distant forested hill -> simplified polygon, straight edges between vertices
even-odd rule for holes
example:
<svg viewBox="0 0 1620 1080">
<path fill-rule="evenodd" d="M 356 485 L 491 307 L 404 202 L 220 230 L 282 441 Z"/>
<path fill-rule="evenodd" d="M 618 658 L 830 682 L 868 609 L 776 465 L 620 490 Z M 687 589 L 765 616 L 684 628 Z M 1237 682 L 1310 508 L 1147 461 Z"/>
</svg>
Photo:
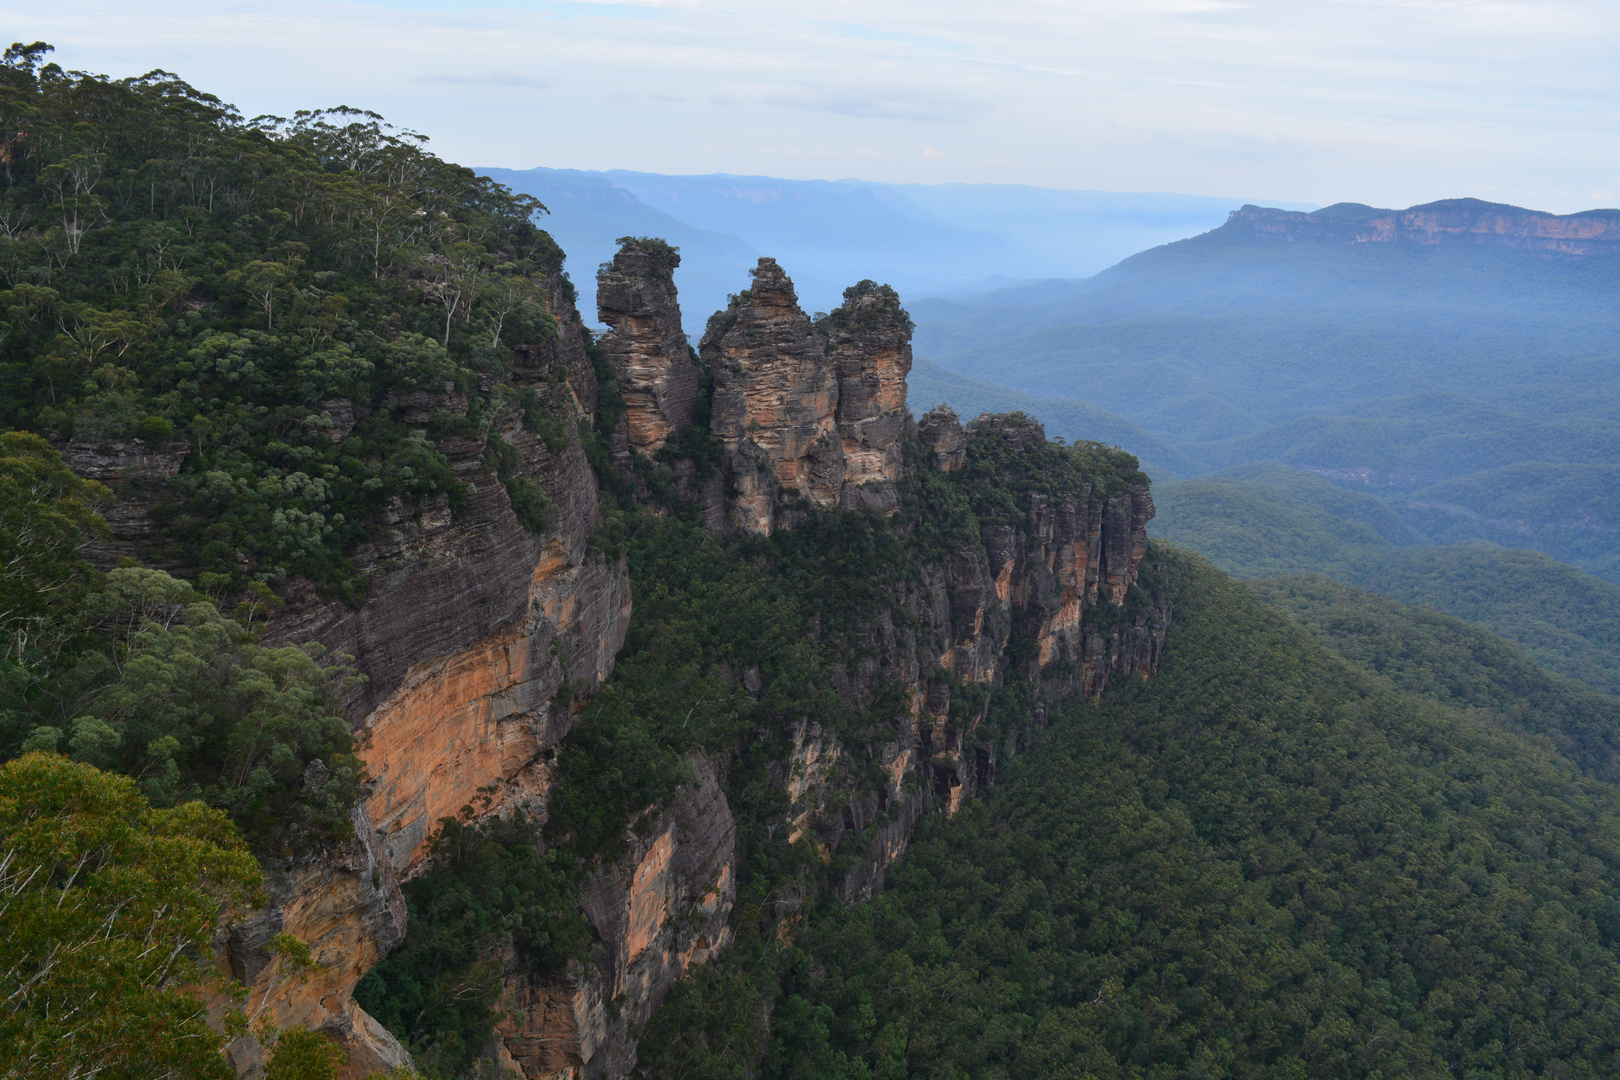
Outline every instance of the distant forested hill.
<svg viewBox="0 0 1620 1080">
<path fill-rule="evenodd" d="M 1312 474 L 1267 462 L 1218 476 L 1155 485 L 1158 516 L 1150 527 L 1155 535 L 1195 549 L 1228 572 L 1245 577 L 1316 573 L 1474 622 L 1518 643 L 1547 668 L 1611 693 L 1620 692 L 1620 588 L 1535 550 L 1516 550 L 1481 541 L 1426 547 L 1422 537 L 1386 504 L 1368 494 L 1344 489 Z"/>
<path fill-rule="evenodd" d="M 1383 498 L 1425 542 L 1452 543 L 1472 538 L 1542 551 L 1612 580 L 1620 552 L 1620 494 L 1613 469 L 1620 459 L 1620 210 L 1556 217 L 1467 199 L 1396 212 L 1349 206 L 1305 214 L 1248 207 L 1213 232 L 1141 253 L 1090 279 L 1010 289 L 961 300 L 914 303 L 919 354 L 952 371 L 1038 398 L 1081 401 L 1129 421 L 1193 464 L 1189 476 L 1273 460 L 1293 465 Z"/>
</svg>

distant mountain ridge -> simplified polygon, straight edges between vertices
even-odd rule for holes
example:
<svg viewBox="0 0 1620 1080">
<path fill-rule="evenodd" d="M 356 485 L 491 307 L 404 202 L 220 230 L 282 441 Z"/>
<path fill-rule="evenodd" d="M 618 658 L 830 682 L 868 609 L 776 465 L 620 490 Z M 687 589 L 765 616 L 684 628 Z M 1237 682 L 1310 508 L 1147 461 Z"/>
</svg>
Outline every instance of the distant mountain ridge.
<svg viewBox="0 0 1620 1080">
<path fill-rule="evenodd" d="M 599 264 L 613 257 L 620 236 L 658 237 L 680 248 L 683 261 L 674 274 L 682 296 L 683 324 L 691 338 L 700 337 L 707 317 L 748 285 L 748 273 L 760 255 L 772 256 L 790 274 L 807 309 L 833 310 L 849 283 L 867 278 L 894 286 L 908 302 L 923 296 L 962 295 L 994 286 L 1092 275 L 1135 252 L 1216 228 L 1243 199 L 1158 193 L 1109 193 L 988 184 L 884 184 L 861 180 L 805 180 L 724 174 L 686 176 L 615 170 L 600 172 L 549 168 L 513 169 L 489 167 L 477 171 L 543 202 L 550 211 L 543 224 L 569 255 L 568 269 L 583 288 Z"/>
<path fill-rule="evenodd" d="M 1227 226 L 1235 230 L 1248 230 L 1257 236 L 1290 239 L 1317 239 L 1349 244 L 1405 243 L 1428 244 L 1469 243 L 1567 255 L 1620 255 L 1620 209 L 1595 209 L 1563 216 L 1469 198 L 1437 201 L 1400 210 L 1381 209 L 1356 203 L 1337 203 L 1313 212 L 1290 211 L 1247 204 L 1231 213 Z"/>
<path fill-rule="evenodd" d="M 1138 253 L 1084 281 L 1051 281 L 961 298 L 912 302 L 918 356 L 982 384 L 940 387 L 966 400 L 987 397 L 986 381 L 1028 395 L 1029 411 L 1080 415 L 1081 402 L 1107 412 L 1143 451 L 1156 440 L 1172 452 L 1151 451 L 1155 463 L 1188 462 L 1183 478 L 1276 461 L 1379 496 L 1429 543 L 1452 544 L 1473 539 L 1538 550 L 1620 584 L 1620 272 L 1620 210 L 1598 209 L 1563 216 L 1471 199 L 1450 199 L 1394 211 L 1348 202 L 1305 213 L 1246 204 L 1209 232 Z"/>
</svg>

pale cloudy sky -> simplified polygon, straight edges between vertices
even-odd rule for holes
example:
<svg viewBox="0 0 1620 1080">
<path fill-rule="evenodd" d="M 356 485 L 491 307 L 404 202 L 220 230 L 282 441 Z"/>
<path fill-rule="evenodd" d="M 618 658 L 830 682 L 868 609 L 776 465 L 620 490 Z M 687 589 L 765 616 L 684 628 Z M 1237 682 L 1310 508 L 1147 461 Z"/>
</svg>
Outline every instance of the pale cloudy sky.
<svg viewBox="0 0 1620 1080">
<path fill-rule="evenodd" d="M 124 76 L 164 67 L 236 104 L 249 115 L 344 103 L 373 109 L 431 136 L 439 154 L 469 164 L 912 181 L 1009 182 L 1068 188 L 1253 196 L 1321 203 L 1350 200 L 1398 206 L 1463 194 L 1563 212 L 1620 203 L 1620 0 L 999 0 L 826 0 L 816 3 L 703 0 L 503 0 L 0 0 L 10 39 L 52 41 L 64 66 Z"/>
</svg>

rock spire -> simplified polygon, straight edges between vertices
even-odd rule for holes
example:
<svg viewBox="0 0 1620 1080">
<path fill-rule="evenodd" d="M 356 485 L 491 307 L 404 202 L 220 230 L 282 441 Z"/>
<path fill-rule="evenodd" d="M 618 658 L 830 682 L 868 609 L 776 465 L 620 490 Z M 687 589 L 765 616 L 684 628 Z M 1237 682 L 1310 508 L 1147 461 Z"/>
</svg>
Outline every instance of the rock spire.
<svg viewBox="0 0 1620 1080">
<path fill-rule="evenodd" d="M 911 422 L 906 405 L 906 378 L 911 366 L 911 323 L 893 290 L 866 280 L 845 291 L 845 304 L 816 323 L 800 309 L 792 283 L 773 258 L 760 258 L 751 287 L 711 319 L 699 350 L 715 381 L 711 431 L 721 443 L 734 494 L 730 524 L 746 531 L 767 535 L 809 508 L 869 508 L 891 513 L 897 506 L 895 484 L 903 470 L 902 437 Z"/>
<path fill-rule="evenodd" d="M 626 404 L 625 416 L 629 446 L 650 456 L 691 421 L 698 391 L 698 370 L 691 364 L 673 277 L 680 260 L 677 250 L 660 240 L 622 238 L 619 252 L 598 274 L 597 306 L 600 320 L 612 329 L 600 340 Z"/>
</svg>

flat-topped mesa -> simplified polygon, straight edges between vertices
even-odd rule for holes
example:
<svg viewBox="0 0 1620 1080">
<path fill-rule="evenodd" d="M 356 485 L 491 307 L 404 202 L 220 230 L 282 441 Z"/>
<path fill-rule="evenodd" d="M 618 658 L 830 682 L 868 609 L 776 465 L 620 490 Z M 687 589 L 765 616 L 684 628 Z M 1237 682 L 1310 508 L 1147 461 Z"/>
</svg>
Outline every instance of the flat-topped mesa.
<svg viewBox="0 0 1620 1080">
<path fill-rule="evenodd" d="M 698 393 L 699 372 L 690 362 L 688 344 L 683 329 L 673 274 L 681 259 L 677 251 L 662 241 L 639 238 L 621 238 L 619 252 L 599 271 L 597 298 L 599 319 L 612 329 L 600 340 L 625 402 L 629 445 L 650 456 L 691 422 Z"/>
<path fill-rule="evenodd" d="M 867 281 L 848 289 L 843 307 L 816 323 L 801 310 L 791 282 L 773 258 L 760 258 L 751 288 L 711 318 L 699 350 L 715 382 L 711 429 L 721 444 L 732 489 L 731 525 L 763 536 L 793 521 L 806 508 L 871 508 L 890 512 L 898 505 L 894 486 L 903 468 L 901 436 L 911 422 L 905 401 L 905 379 L 911 367 L 910 322 L 893 290 Z"/>
<path fill-rule="evenodd" d="M 1620 209 L 1597 209 L 1562 216 L 1469 198 L 1436 201 L 1398 211 L 1342 202 L 1308 213 L 1246 205 L 1230 214 L 1227 230 L 1292 241 L 1308 239 L 1349 244 L 1409 244 L 1509 248 L 1549 255 L 1580 256 L 1620 256 Z"/>
</svg>

